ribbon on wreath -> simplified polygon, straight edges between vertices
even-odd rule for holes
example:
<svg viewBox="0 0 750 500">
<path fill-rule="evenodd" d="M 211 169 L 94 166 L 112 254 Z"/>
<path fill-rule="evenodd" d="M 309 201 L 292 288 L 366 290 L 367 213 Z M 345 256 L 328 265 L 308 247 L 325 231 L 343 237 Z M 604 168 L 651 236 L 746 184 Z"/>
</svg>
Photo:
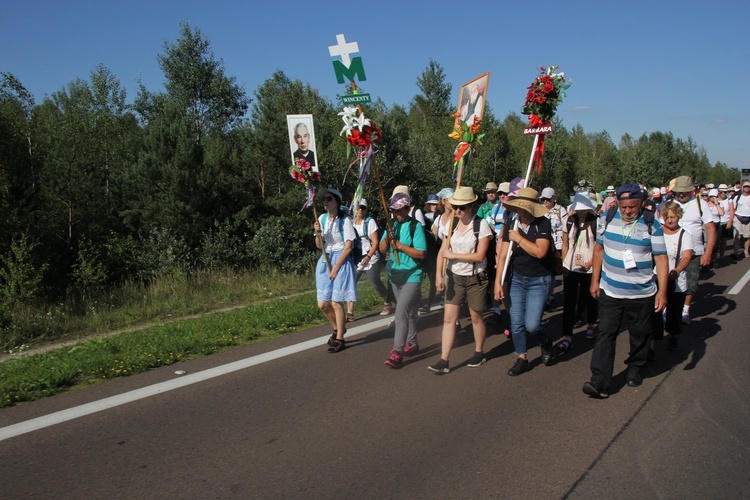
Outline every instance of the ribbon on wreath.
<svg viewBox="0 0 750 500">
<path fill-rule="evenodd" d="M 544 152 L 545 138 L 545 134 L 540 134 L 536 147 L 533 154 L 532 164 L 536 164 L 537 168 L 537 175 L 541 175 L 543 156 Z"/>
</svg>

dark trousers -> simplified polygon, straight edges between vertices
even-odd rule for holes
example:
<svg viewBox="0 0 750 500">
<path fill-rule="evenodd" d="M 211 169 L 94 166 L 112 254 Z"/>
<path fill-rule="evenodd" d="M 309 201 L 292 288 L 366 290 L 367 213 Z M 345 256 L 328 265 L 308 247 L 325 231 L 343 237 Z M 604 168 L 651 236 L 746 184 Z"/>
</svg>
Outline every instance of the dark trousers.
<svg viewBox="0 0 750 500">
<path fill-rule="evenodd" d="M 584 309 L 586 310 L 588 324 L 595 324 L 598 318 L 598 305 L 597 300 L 593 298 L 590 292 L 590 287 L 592 275 L 583 273 L 573 272 L 564 269 L 563 274 L 564 297 L 563 318 L 563 326 L 562 328 L 564 336 L 571 336 L 576 318 L 581 316 Z"/>
<path fill-rule="evenodd" d="M 678 337 L 682 331 L 682 311 L 685 301 L 686 296 L 685 292 L 676 292 L 674 289 L 674 282 L 669 282 L 667 293 L 666 322 L 661 312 L 654 314 L 652 339 L 656 341 L 663 339 L 665 330 L 671 335 Z"/>
<path fill-rule="evenodd" d="M 599 298 L 599 306 L 600 332 L 594 347 L 591 361 L 592 383 L 600 389 L 605 391 L 609 386 L 613 375 L 617 337 L 622 326 L 626 326 L 629 331 L 630 343 L 630 353 L 625 362 L 628 366 L 629 372 L 636 373 L 647 364 L 649 344 L 652 332 L 654 297 L 631 299 L 621 299 L 609 297 L 603 291 Z"/>
</svg>

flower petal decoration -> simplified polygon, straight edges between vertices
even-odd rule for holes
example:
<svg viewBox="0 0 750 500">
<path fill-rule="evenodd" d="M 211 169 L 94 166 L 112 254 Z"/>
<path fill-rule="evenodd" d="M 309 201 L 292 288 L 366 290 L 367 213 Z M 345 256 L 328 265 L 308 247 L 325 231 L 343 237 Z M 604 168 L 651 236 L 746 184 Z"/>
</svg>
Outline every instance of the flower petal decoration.
<svg viewBox="0 0 750 500">
<path fill-rule="evenodd" d="M 540 67 L 540 73 L 528 88 L 522 113 L 529 116 L 529 123 L 534 127 L 543 126 L 549 124 L 555 115 L 556 109 L 566 95 L 565 90 L 570 87 L 570 83 L 564 76 L 564 72 L 556 73 L 558 66 Z"/>
</svg>

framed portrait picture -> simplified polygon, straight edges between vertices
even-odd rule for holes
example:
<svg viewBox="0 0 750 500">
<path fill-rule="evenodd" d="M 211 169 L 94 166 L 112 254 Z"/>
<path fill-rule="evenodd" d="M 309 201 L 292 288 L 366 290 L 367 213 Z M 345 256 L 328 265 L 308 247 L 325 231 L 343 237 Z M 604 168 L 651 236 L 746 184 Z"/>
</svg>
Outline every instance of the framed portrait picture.
<svg viewBox="0 0 750 500">
<path fill-rule="evenodd" d="M 458 126 L 458 120 L 465 121 L 468 125 L 472 125 L 476 116 L 481 120 L 483 116 L 489 78 L 489 71 L 462 85 L 460 89 L 457 112 L 461 116 L 457 119 L 456 126 Z"/>
<path fill-rule="evenodd" d="M 313 120 L 313 115 L 309 114 L 300 114 L 296 115 L 286 115 L 288 128 L 290 152 L 293 165 L 298 159 L 302 158 L 308 161 L 316 172 L 318 170 L 317 163 L 315 138 Z"/>
</svg>

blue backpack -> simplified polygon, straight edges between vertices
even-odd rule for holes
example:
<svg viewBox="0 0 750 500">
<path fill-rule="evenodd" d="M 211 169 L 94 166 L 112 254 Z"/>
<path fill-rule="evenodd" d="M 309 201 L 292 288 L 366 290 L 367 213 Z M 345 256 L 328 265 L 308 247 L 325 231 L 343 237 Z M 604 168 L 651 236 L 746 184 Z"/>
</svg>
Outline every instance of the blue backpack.
<svg viewBox="0 0 750 500">
<path fill-rule="evenodd" d="M 362 248 L 361 237 L 355 229 L 355 235 L 357 236 L 352 242 L 352 251 L 349 257 L 352 259 L 354 266 L 357 266 L 363 258 L 363 253 Z M 344 224 L 344 218 L 339 218 L 339 232 L 343 241 L 344 239 L 344 232 L 343 228 Z M 322 215 L 322 226 L 326 227 L 328 213 L 327 212 Z M 345 217 L 350 219 L 352 218 L 347 216 Z M 365 221 L 369 220 L 369 216 Z M 365 236 L 369 238 L 369 236 Z"/>
</svg>

